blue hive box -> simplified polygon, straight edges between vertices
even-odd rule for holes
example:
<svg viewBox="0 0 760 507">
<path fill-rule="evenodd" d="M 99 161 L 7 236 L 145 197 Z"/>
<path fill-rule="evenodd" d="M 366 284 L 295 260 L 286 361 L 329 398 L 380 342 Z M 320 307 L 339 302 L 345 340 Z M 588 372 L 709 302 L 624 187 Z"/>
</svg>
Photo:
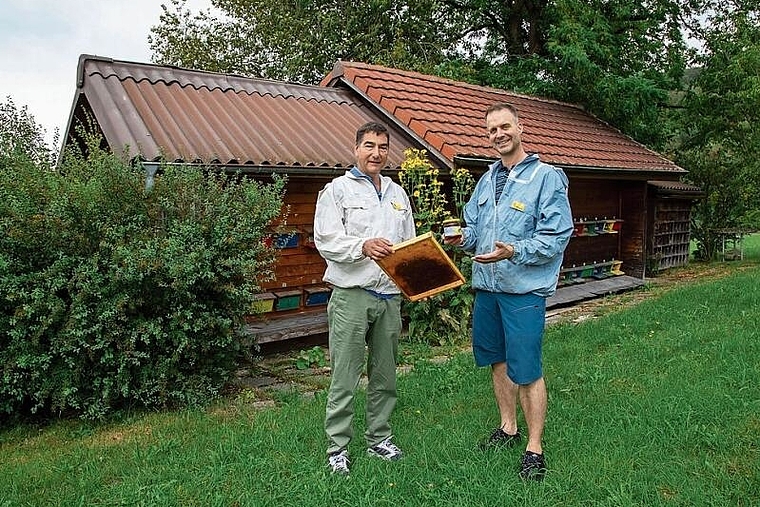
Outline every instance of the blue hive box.
<svg viewBox="0 0 760 507">
<path fill-rule="evenodd" d="M 298 247 L 299 243 L 299 234 L 295 232 L 286 233 L 276 234 L 274 237 L 274 244 L 276 248 L 285 249 L 290 248 L 294 248 Z"/>
<path fill-rule="evenodd" d="M 309 287 L 305 289 L 306 297 L 306 306 L 312 306 L 325 305 L 328 301 L 332 290 L 328 287 L 322 286 L 318 286 L 316 287 Z"/>
</svg>

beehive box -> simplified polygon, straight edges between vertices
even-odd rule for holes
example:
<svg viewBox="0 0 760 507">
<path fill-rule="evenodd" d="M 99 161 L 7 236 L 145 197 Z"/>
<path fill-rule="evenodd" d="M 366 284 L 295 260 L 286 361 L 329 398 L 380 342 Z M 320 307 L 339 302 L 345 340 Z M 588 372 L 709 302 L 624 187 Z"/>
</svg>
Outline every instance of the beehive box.
<svg viewBox="0 0 760 507">
<path fill-rule="evenodd" d="M 276 298 L 275 307 L 276 311 L 296 309 L 300 307 L 302 291 L 298 289 L 291 289 L 287 290 L 274 291 Z"/>
<path fill-rule="evenodd" d="M 279 233 L 274 236 L 274 246 L 280 249 L 297 248 L 299 245 L 299 234 L 294 231 L 293 232 Z"/>
<path fill-rule="evenodd" d="M 327 304 L 328 301 L 331 294 L 331 288 L 324 286 L 319 286 L 315 287 L 309 287 L 305 289 L 306 300 L 305 303 L 306 306 L 315 306 Z"/>
<path fill-rule="evenodd" d="M 251 305 L 251 309 L 253 313 L 265 313 L 273 311 L 275 301 L 276 297 L 273 293 L 269 292 L 254 295 L 255 302 Z"/>
</svg>

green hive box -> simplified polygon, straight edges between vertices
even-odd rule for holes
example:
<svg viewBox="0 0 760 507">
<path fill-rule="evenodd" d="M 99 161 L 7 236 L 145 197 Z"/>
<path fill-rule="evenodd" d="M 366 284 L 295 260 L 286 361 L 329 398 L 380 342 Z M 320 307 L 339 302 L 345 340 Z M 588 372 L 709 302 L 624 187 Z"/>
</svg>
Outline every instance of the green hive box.
<svg viewBox="0 0 760 507">
<path fill-rule="evenodd" d="M 300 307 L 301 299 L 301 290 L 296 289 L 276 291 L 274 293 L 276 297 L 275 307 L 276 311 L 296 309 Z"/>
</svg>

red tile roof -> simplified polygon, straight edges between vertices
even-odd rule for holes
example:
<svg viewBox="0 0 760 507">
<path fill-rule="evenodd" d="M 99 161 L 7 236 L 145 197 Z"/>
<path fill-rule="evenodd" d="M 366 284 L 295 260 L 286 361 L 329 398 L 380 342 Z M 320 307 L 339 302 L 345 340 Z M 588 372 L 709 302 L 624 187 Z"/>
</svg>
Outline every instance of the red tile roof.
<svg viewBox="0 0 760 507">
<path fill-rule="evenodd" d="M 487 107 L 496 102 L 509 102 L 517 107 L 524 127 L 523 141 L 527 151 L 540 153 L 542 160 L 565 168 L 618 170 L 669 173 L 672 177 L 686 171 L 575 105 L 512 93 L 507 91 L 468 84 L 423 74 L 354 62 L 338 62 L 331 73 L 322 82 L 322 86 L 349 87 L 376 105 L 426 143 L 431 153 L 439 154 L 452 165 L 454 158 L 496 159 L 496 154 L 485 136 L 484 115 Z"/>
<path fill-rule="evenodd" d="M 259 167 L 282 166 L 292 168 L 344 168 L 354 163 L 353 143 L 356 129 L 367 121 L 383 121 L 382 117 L 350 90 L 309 86 L 148 64 L 120 61 L 96 56 L 82 55 L 79 62 L 76 97 L 67 131 L 72 135 L 75 121 L 88 112 L 93 114 L 109 146 L 116 152 L 125 146 L 130 158 L 139 156 L 148 161 L 156 161 L 164 156 L 168 161 L 205 162 Z M 412 146 L 419 147 L 405 132 L 391 124 L 389 166 L 397 168 L 403 159 L 403 149 Z"/>
</svg>

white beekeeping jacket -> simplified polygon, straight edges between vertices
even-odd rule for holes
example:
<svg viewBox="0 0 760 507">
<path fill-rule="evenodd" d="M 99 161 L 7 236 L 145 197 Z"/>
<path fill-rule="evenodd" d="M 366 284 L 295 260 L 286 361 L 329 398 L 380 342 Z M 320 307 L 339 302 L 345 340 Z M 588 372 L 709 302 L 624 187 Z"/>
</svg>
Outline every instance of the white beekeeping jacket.
<svg viewBox="0 0 760 507">
<path fill-rule="evenodd" d="M 314 238 L 318 251 L 328 264 L 323 280 L 338 287 L 345 288 L 359 287 L 384 294 L 400 294 L 398 288 L 374 261 L 362 255 L 362 245 L 368 239 L 382 237 L 395 244 L 415 237 L 415 225 L 410 201 L 403 188 L 386 176 L 381 176 L 381 190 L 379 195 L 374 186 L 368 179 L 358 176 L 349 170 L 344 175 L 334 179 L 321 190 L 317 200 L 314 229 Z"/>
</svg>

